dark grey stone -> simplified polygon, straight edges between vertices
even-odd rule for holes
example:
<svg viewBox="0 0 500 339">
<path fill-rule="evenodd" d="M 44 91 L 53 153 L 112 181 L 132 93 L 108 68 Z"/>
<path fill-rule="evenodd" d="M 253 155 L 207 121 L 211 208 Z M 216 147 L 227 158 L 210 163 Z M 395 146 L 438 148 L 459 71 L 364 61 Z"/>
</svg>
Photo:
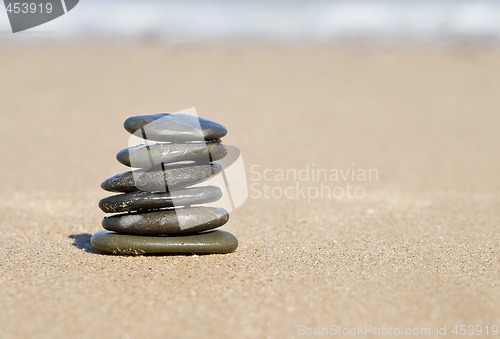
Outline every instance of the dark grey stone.
<svg viewBox="0 0 500 339">
<path fill-rule="evenodd" d="M 121 194 L 108 197 L 101 199 L 98 206 L 105 212 L 109 213 L 128 212 L 133 211 L 183 206 L 200 204 L 217 201 L 222 197 L 222 192 L 220 188 L 215 186 L 206 186 L 204 187 L 195 187 L 179 190 L 175 190 L 171 193 L 157 192 L 134 192 Z"/>
<path fill-rule="evenodd" d="M 118 174 L 105 180 L 101 185 L 102 189 L 114 192 L 132 192 L 137 191 L 160 192 L 172 191 L 172 189 L 190 186 L 204 181 L 222 171 L 222 166 L 216 162 L 205 165 L 185 165 L 169 166 L 162 170 L 159 166 L 146 171 L 142 170 L 129 171 Z"/>
<path fill-rule="evenodd" d="M 228 133 L 225 127 L 213 121 L 204 118 L 183 114 L 174 114 L 163 113 L 159 114 L 145 115 L 131 117 L 124 121 L 124 128 L 130 133 L 142 138 L 150 140 L 173 142 L 200 141 L 205 140 L 216 140 L 225 136 Z"/>
<path fill-rule="evenodd" d="M 116 155 L 117 160 L 126 166 L 138 168 L 150 168 L 162 163 L 166 164 L 184 161 L 195 161 L 203 163 L 207 163 L 216 160 L 222 159 L 227 153 L 225 146 L 220 143 L 209 143 L 200 142 L 196 143 L 188 143 L 178 144 L 166 143 L 147 145 L 140 145 L 122 150 Z"/>
<path fill-rule="evenodd" d="M 126 214 L 122 214 L 105 217 L 102 222 L 103 228 L 112 231 L 128 234 L 155 235 L 166 235 L 199 232 L 219 227 L 225 224 L 229 218 L 228 212 L 222 208 L 206 207 L 189 207 L 185 208 L 163 210 L 152 212 L 138 212 Z"/>
<path fill-rule="evenodd" d="M 205 232 L 200 234 L 177 236 L 157 237 L 159 236 L 141 236 L 120 234 L 104 230 L 94 234 L 90 240 L 93 247 L 103 252 L 120 255 L 170 254 L 222 254 L 234 252 L 238 245 L 238 240 L 234 235 L 226 231 L 218 230 Z"/>
</svg>

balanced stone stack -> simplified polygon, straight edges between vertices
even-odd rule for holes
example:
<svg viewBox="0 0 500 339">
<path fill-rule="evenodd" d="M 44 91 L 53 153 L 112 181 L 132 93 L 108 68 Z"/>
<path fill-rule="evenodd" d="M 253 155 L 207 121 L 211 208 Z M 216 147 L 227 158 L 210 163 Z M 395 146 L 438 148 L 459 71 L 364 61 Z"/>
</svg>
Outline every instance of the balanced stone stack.
<svg viewBox="0 0 500 339">
<path fill-rule="evenodd" d="M 108 253 L 133 255 L 150 254 L 204 254 L 233 252 L 238 244 L 237 239 L 229 232 L 214 229 L 223 225 L 230 219 L 226 209 L 199 205 L 218 201 L 222 196 L 222 190 L 216 186 L 190 187 L 205 181 L 221 172 L 223 167 L 213 160 L 220 160 L 226 156 L 227 150 L 220 140 L 228 132 L 223 126 L 207 119 L 181 114 L 156 114 L 131 117 L 124 122 L 125 129 L 132 134 L 145 140 L 143 144 L 125 149 L 117 153 L 117 160 L 126 166 L 135 168 L 107 179 L 100 185 L 104 190 L 122 193 L 102 199 L 98 204 L 105 213 L 115 213 L 103 219 L 102 226 L 106 229 L 91 236 L 91 244 L 97 249 Z"/>
</svg>

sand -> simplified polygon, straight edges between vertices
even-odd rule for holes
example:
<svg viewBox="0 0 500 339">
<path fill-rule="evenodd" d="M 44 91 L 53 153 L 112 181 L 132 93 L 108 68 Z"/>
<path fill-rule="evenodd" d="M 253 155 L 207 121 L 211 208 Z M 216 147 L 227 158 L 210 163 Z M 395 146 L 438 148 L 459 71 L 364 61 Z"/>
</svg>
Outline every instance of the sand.
<svg viewBox="0 0 500 339">
<path fill-rule="evenodd" d="M 449 336 L 455 325 L 499 325 L 500 161 L 500 49 L 486 46 L 440 47 L 383 47 L 351 45 L 313 46 L 234 45 L 162 46 L 154 43 L 132 44 L 53 43 L 34 45 L 2 45 L 0 56 L 0 109 L 2 121 L 0 220 L 0 334 L 1 338 L 60 337 L 221 337 L 293 338 L 326 326 L 332 335 L 336 325 L 346 329 L 374 325 L 378 330 L 428 328 L 433 332 L 425 337 L 437 337 L 436 327 L 445 327 Z M 223 228 L 237 235 L 241 246 L 230 255 L 122 257 L 97 254 L 89 244 L 90 234 L 99 230 L 103 214 L 97 207 L 98 200 L 107 195 L 99 186 L 102 180 L 125 169 L 114 159 L 117 151 L 126 147 L 128 135 L 122 126 L 123 119 L 133 115 L 186 109 L 195 105 L 200 115 L 223 123 L 230 131 L 224 142 L 241 148 L 251 189 L 246 204 L 232 213 L 230 222 Z M 281 180 L 279 173 L 303 169 L 376 170 L 370 180 L 323 180 L 326 187 L 361 187 L 362 197 L 312 196 L 322 180 L 305 181 Z M 272 191 L 275 198 L 264 195 L 264 184 Z M 314 187 L 305 196 L 300 189 Z M 257 180 L 265 173 L 271 181 Z"/>
</svg>

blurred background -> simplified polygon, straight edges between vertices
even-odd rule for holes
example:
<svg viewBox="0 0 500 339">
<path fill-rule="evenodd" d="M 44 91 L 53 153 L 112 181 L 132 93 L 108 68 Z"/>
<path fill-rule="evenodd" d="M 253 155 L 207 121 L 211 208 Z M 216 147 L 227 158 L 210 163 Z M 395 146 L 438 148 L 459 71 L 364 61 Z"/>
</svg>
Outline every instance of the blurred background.
<svg viewBox="0 0 500 339">
<path fill-rule="evenodd" d="M 315 162 L 324 167 L 387 167 L 384 188 L 395 186 L 417 188 L 429 179 L 437 187 L 457 187 L 446 173 L 448 168 L 463 178 L 461 185 L 477 187 L 485 176 L 471 174 L 479 168 L 490 173 L 492 159 L 482 159 L 485 148 L 493 144 L 490 119 L 496 118 L 499 106 L 496 94 L 499 88 L 497 60 L 500 37 L 500 2 L 491 0 L 357 1 L 227 1 L 111 1 L 85 0 L 67 14 L 41 26 L 14 34 L 10 30 L 6 11 L 0 9 L 0 67 L 2 76 L 0 112 L 13 124 L 22 124 L 25 133 L 39 141 L 44 148 L 33 153 L 29 139 L 17 137 L 17 129 L 8 129 L 6 141 L 22 151 L 11 152 L 9 147 L 4 148 L 2 157 L 16 170 L 5 169 L 6 185 L 47 188 L 87 185 L 61 173 L 83 171 L 91 176 L 95 187 L 104 171 L 71 150 L 89 148 L 87 157 L 102 157 L 101 166 L 108 166 L 107 175 L 121 169 L 109 160 L 109 151 L 123 148 L 126 134 L 112 138 L 106 136 L 121 132 L 121 122 L 130 115 L 163 111 L 175 111 L 196 106 L 199 112 L 223 121 L 231 127 L 228 141 L 251 146 L 246 152 L 250 163 L 286 167 Z M 270 155 L 280 153 L 296 137 L 337 146 L 345 151 L 318 157 L 314 149 L 304 150 L 302 161 L 288 156 L 266 158 L 261 151 L 265 147 Z M 46 166 L 58 161 L 58 173 L 37 171 L 44 180 L 34 180 L 29 174 L 42 165 Z M 436 167 L 431 178 L 422 179 L 416 170 L 423 167 L 422 156 Z M 459 148 L 466 160 L 458 170 L 445 154 L 455 154 Z M 405 146 L 406 161 L 397 158 L 393 145 Z M 35 160 L 26 165 L 18 155 L 27 153 Z M 90 154 L 96 142 L 108 150 Z M 60 139 L 70 146 L 66 154 L 58 145 Z M 254 138 L 248 123 L 260 131 L 259 138 Z M 22 171 L 27 171 L 24 181 L 15 180 Z M 90 121 L 102 123 L 89 128 Z"/>
<path fill-rule="evenodd" d="M 24 36 L 34 35 L 38 38 L 42 35 L 48 38 L 66 38 L 72 40 L 80 38 L 95 39 L 117 38 L 124 39 L 156 39 L 169 42 L 204 42 L 218 40 L 242 41 L 240 39 L 272 42 L 327 42 L 354 39 L 377 39 L 412 43 L 417 42 L 496 41 L 500 40 L 500 2 L 493 0 L 424 0 L 420 1 L 404 0 L 362 0 L 348 1 L 344 0 L 330 1 L 321 0 L 303 1 L 294 0 L 250 1 L 211 0 L 175 1 L 147 0 L 140 3 L 130 0 L 82 0 L 78 5 L 78 10 L 65 17 L 15 36 L 7 34 L 10 30 L 5 11 L 0 13 L 0 30 L 4 33 L 1 38 L 19 41 Z"/>
<path fill-rule="evenodd" d="M 4 33 L 2 38 L 20 40 L 22 35 L 31 35 L 70 39 L 83 38 L 94 39 L 108 37 L 128 39 L 133 38 L 145 38 L 176 42 L 183 42 L 244 39 L 262 41 L 309 42 L 323 42 L 356 38 L 394 40 L 402 42 L 431 41 L 449 42 L 469 40 L 494 41 L 500 39 L 500 2 L 492 0 L 430 0 L 414 1 L 382 0 L 328 1 L 322 0 L 302 1 L 296 0 L 248 1 L 211 0 L 173 1 L 147 0 L 140 3 L 130 0 L 113 0 L 104 2 L 96 0 L 85 0 L 78 3 L 78 10 L 65 17 L 15 36 L 7 34 L 10 30 L 5 11 L 0 12 L 0 30 Z"/>
</svg>

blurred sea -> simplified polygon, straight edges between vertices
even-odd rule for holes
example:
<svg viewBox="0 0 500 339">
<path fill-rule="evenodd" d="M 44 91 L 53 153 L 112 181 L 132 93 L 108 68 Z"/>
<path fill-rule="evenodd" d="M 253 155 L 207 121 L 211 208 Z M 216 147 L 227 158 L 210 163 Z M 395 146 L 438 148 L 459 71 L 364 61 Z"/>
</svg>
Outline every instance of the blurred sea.
<svg viewBox="0 0 500 339">
<path fill-rule="evenodd" d="M 56 20 L 28 31 L 12 34 L 5 10 L 0 7 L 0 40 L 27 40 L 43 38 L 54 39 L 88 39 L 103 38 L 124 39 L 147 38 L 178 42 L 199 42 L 219 40 L 298 41 L 319 42 L 352 39 L 376 39 L 402 41 L 491 41 L 500 42 L 500 0 L 342 0 L 338 1 L 316 0 L 178 0 L 174 1 L 158 0 L 82 0 L 74 9 Z"/>
</svg>

